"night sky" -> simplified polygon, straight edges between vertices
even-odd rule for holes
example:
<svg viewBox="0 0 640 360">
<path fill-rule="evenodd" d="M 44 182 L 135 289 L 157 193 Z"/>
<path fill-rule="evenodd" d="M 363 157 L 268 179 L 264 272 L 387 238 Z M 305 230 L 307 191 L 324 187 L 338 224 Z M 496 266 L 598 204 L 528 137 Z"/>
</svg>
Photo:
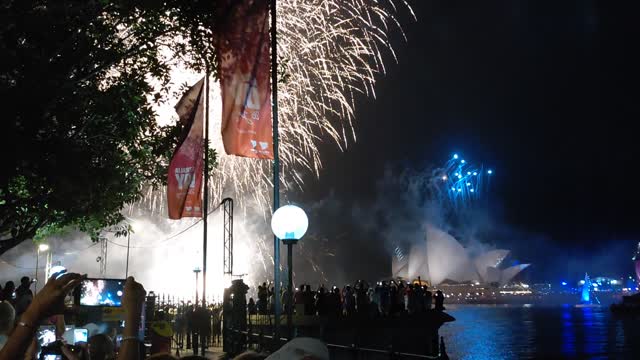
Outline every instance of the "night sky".
<svg viewBox="0 0 640 360">
<path fill-rule="evenodd" d="M 585 249 L 586 253 L 602 253 L 609 244 L 622 242 L 628 249 L 624 261 L 629 261 L 640 235 L 637 223 L 640 216 L 640 173 L 638 127 L 640 90 L 637 11 L 621 2 L 601 1 L 449 1 L 412 1 L 418 22 L 407 16 L 401 19 L 407 38 L 407 43 L 397 34 L 392 38 L 399 64 L 389 63 L 387 74 L 378 79 L 376 99 L 358 98 L 356 125 L 357 139 L 344 154 L 328 143 L 323 151 L 324 168 L 318 181 L 308 181 L 307 200 L 320 200 L 331 192 L 343 202 L 365 204 L 376 197 L 376 180 L 382 176 L 385 166 L 420 167 L 430 164 L 442 164 L 454 151 L 496 170 L 490 195 L 493 200 L 490 212 L 503 223 L 520 231 L 545 237 L 554 249 Z M 526 261 L 544 261 L 545 249 L 535 249 Z M 526 244 L 509 244 L 525 258 Z"/>
</svg>

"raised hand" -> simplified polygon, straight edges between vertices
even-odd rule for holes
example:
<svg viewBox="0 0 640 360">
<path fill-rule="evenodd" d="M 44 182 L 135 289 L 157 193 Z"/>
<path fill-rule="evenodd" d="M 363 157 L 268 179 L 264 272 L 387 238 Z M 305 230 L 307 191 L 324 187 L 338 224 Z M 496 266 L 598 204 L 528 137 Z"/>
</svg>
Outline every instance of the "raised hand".
<svg viewBox="0 0 640 360">
<path fill-rule="evenodd" d="M 36 318 L 35 320 L 39 321 L 47 317 L 64 313 L 64 303 L 65 297 L 87 276 L 74 273 L 67 273 L 62 275 L 57 278 L 57 273 L 50 277 L 43 289 L 36 294 L 31 304 L 26 311 Z"/>
</svg>

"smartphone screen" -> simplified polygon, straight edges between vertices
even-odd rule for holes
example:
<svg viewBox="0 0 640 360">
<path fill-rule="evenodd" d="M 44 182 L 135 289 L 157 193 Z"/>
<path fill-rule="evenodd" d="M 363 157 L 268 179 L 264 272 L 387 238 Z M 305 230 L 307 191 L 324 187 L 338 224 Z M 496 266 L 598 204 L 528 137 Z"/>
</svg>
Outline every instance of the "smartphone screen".
<svg viewBox="0 0 640 360">
<path fill-rule="evenodd" d="M 88 329 L 82 328 L 78 328 L 74 329 L 74 343 L 83 342 L 87 342 L 88 340 Z"/>
<path fill-rule="evenodd" d="M 41 326 L 38 328 L 37 335 L 37 340 L 38 344 L 42 347 L 47 345 L 56 341 L 55 326 Z"/>
<path fill-rule="evenodd" d="M 80 289 L 80 297 L 79 302 L 81 306 L 105 306 L 120 307 L 124 288 L 125 280 L 123 279 L 85 279 L 82 283 Z"/>
</svg>

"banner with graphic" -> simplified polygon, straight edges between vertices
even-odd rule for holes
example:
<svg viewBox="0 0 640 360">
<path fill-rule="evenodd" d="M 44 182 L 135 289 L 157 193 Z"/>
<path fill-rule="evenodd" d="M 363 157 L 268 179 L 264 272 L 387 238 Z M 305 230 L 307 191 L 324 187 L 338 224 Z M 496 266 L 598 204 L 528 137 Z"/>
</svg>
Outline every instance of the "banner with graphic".
<svg viewBox="0 0 640 360">
<path fill-rule="evenodd" d="M 179 219 L 183 217 L 202 217 L 202 202 L 201 191 L 203 178 L 204 148 L 203 132 L 204 104 L 203 78 L 188 90 L 175 107 L 176 111 L 185 127 L 184 137 L 174 154 L 169 167 L 167 193 L 169 219 Z"/>
<path fill-rule="evenodd" d="M 221 22 L 218 41 L 218 72 L 221 86 L 222 110 L 221 132 L 226 153 L 239 156 L 264 159 L 273 159 L 273 146 L 270 83 L 269 0 L 221 0 L 220 5 Z"/>
</svg>

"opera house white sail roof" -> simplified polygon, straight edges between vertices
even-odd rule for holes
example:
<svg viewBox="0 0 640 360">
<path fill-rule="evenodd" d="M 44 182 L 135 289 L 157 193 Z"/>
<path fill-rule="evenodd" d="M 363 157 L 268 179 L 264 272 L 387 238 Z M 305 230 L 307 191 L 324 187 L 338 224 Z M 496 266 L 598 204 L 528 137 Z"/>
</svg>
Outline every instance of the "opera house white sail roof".
<svg viewBox="0 0 640 360">
<path fill-rule="evenodd" d="M 409 250 L 409 255 L 402 258 L 394 256 L 392 263 L 392 274 L 394 278 L 402 278 L 408 280 L 413 280 L 419 278 L 427 280 L 432 284 L 437 285 L 448 279 L 458 282 L 477 281 L 483 283 L 498 283 L 502 286 L 508 283 L 521 271 L 527 268 L 530 264 L 522 264 L 503 269 L 498 268 L 509 253 L 509 250 L 494 250 L 483 253 L 472 259 L 467 249 L 460 244 L 453 236 L 431 225 L 427 225 L 425 241 L 413 245 Z"/>
</svg>

